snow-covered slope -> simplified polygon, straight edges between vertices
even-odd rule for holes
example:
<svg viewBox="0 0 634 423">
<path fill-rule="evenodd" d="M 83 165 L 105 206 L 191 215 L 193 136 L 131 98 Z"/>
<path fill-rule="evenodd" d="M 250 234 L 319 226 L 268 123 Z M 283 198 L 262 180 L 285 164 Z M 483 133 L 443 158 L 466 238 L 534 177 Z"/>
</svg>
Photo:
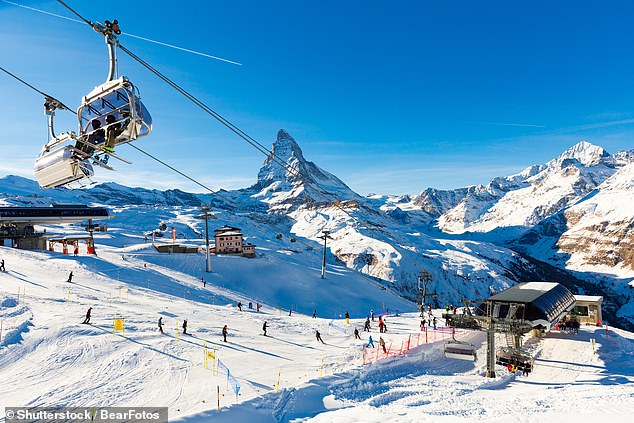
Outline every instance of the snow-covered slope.
<svg viewBox="0 0 634 423">
<path fill-rule="evenodd" d="M 387 317 L 388 333 L 379 333 L 374 322 L 370 333 L 362 332 L 360 341 L 353 337 L 352 327 L 360 328 L 368 309 L 398 305 L 398 299 L 370 285 L 356 294 L 340 290 L 355 276 L 342 268 L 331 272 L 320 289 L 311 288 L 313 303 L 299 304 L 301 312 L 289 316 L 281 301 L 270 303 L 259 298 L 260 291 L 276 291 L 277 274 L 292 275 L 304 266 L 302 260 L 286 263 L 282 251 L 269 253 L 274 262 L 268 264 L 249 259 L 222 257 L 215 259 L 215 270 L 204 288 L 198 277 L 176 269 L 192 269 L 186 255 L 159 255 L 140 241 L 121 248 L 102 244 L 129 242 L 131 236 L 117 232 L 97 238 L 99 256 L 68 257 L 58 252 L 28 252 L 0 247 L 0 256 L 6 260 L 7 273 L 0 273 L 0 316 L 4 326 L 0 343 L 0 379 L 12 382 L 0 384 L 0 397 L 4 404 L 15 406 L 168 407 L 170 421 L 217 422 L 362 421 L 366 422 L 473 421 L 507 422 L 595 421 L 598 415 L 626 421 L 633 411 L 631 399 L 634 395 L 634 333 L 584 326 L 578 335 L 553 332 L 540 339 L 528 339 L 526 349 L 536 358 L 534 371 L 527 377 L 514 375 L 498 365 L 495 379 L 484 378 L 485 360 L 484 334 L 460 332 L 457 339 L 472 343 L 479 349 L 477 362 L 455 361 L 442 356 L 447 333 L 439 331 L 420 332 L 418 313 Z M 408 353 L 364 365 L 363 350 L 370 334 L 377 341 L 381 336 L 392 353 L 410 348 Z M 205 369 L 203 355 L 206 347 L 222 363 L 215 372 L 212 359 Z M 365 352 L 369 362 L 384 356 L 378 345 Z M 113 318 L 124 318 L 125 331 L 113 334 Z M 90 325 L 81 325 L 87 307 L 93 307 Z M 261 312 L 247 308 L 248 301 L 264 304 Z M 300 278 L 307 280 L 317 269 L 304 269 Z M 165 335 L 157 331 L 157 318 L 162 317 Z M 349 325 L 340 315 L 349 310 L 353 315 Z M 221 328 L 228 325 L 227 343 L 222 341 Z M 181 333 L 183 320 L 188 319 L 188 335 Z M 320 330 L 324 343 L 316 342 L 315 330 Z M 262 336 L 262 323 L 267 322 L 268 336 Z M 72 283 L 65 282 L 70 270 L 75 274 Z M 244 303 L 243 312 L 234 307 L 237 301 Z M 317 308 L 318 318 L 311 318 L 312 307 Z M 279 300 L 285 295 L 273 294 Z"/>
</svg>

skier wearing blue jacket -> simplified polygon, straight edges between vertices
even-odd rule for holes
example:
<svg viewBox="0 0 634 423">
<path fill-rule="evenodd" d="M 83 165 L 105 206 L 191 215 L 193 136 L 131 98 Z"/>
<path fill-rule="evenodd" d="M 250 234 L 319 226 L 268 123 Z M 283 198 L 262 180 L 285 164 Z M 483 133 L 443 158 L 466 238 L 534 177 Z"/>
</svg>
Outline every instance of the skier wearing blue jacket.
<svg viewBox="0 0 634 423">
<path fill-rule="evenodd" d="M 366 348 L 370 346 L 372 346 L 372 348 L 376 348 L 374 346 L 373 340 L 371 335 L 370 335 L 368 340 L 368 344 L 367 344 Z"/>
</svg>

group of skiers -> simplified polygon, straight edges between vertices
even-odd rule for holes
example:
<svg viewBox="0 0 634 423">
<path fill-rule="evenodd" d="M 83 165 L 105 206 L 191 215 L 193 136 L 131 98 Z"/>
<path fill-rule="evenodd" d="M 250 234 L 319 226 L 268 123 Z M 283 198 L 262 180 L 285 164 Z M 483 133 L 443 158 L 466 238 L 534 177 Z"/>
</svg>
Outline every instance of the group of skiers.
<svg viewBox="0 0 634 423">
<path fill-rule="evenodd" d="M 239 311 L 243 311 L 242 308 L 243 305 L 241 301 L 238 301 L 236 305 L 239 310 Z M 258 312 L 259 313 L 261 309 L 261 304 L 258 302 L 256 302 L 256 312 Z M 250 302 L 248 304 L 248 309 L 253 309 L 253 304 L 254 303 Z"/>
<path fill-rule="evenodd" d="M 379 316 L 379 329 L 381 333 L 387 332 L 386 324 L 382 316 Z M 86 313 L 85 318 L 82 324 L 90 324 L 92 307 L 89 307 Z M 157 323 L 159 332 L 164 335 L 163 324 L 163 317 L 160 316 Z M 224 325 L 222 329 L 223 342 L 227 342 L 228 326 Z M 269 326 L 267 321 L 264 321 L 262 328 L 263 332 L 263 336 L 268 336 L 267 331 Z M 319 330 L 315 331 L 316 340 L 324 345 L 325 343 L 321 336 Z M 187 319 L 184 319 L 182 326 L 182 334 L 187 334 L 187 328 L 188 324 Z M 370 331 L 370 317 L 367 317 L 364 326 L 364 331 Z M 385 342 L 381 336 L 378 341 L 380 346 L 386 353 Z M 374 348 L 374 343 L 371 334 L 368 339 L 368 343 L 366 347 L 370 347 Z M 354 333 L 355 339 L 361 340 L 358 328 L 354 327 Z M 72 282 L 73 273 L 71 272 L 68 278 L 68 282 Z M 345 315 L 347 322 L 349 322 L 349 314 L 347 311 Z M 241 302 L 238 302 L 239 309 L 241 309 Z M 313 317 L 316 317 L 316 309 L 313 314 Z M 372 310 L 370 315 L 374 317 Z M 258 303 L 258 312 L 260 306 Z"/>
</svg>

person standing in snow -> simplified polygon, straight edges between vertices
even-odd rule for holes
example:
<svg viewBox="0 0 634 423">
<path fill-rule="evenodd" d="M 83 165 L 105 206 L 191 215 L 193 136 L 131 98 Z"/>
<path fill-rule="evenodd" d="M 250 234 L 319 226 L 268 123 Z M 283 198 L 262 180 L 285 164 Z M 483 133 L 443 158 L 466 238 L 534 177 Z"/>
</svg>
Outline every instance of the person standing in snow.
<svg viewBox="0 0 634 423">
<path fill-rule="evenodd" d="M 204 289 L 206 286 L 206 282 L 203 275 L 202 277 L 201 275 L 201 280 L 203 284 Z"/>
<path fill-rule="evenodd" d="M 367 343 L 366 348 L 372 346 L 370 347 L 375 348 L 373 340 L 371 334 L 368 339 L 368 345 Z"/>
<path fill-rule="evenodd" d="M 375 320 L 374 317 L 374 312 L 372 308 L 370 311 L 371 320 L 373 321 Z"/>
<path fill-rule="evenodd" d="M 312 318 L 316 318 L 317 313 L 315 308 L 312 316 Z"/>
<path fill-rule="evenodd" d="M 370 323 L 370 319 L 371 318 L 367 317 L 364 326 L 364 331 L 366 331 L 370 332 L 370 327 L 371 329 Z"/>
<path fill-rule="evenodd" d="M 3 258 L 0 262 L 0 271 L 5 272 L 6 272 L 5 266 L 5 262 Z"/>
<path fill-rule="evenodd" d="M 358 328 L 355 327 L 354 331 L 355 339 L 361 339 L 359 333 Z"/>
<path fill-rule="evenodd" d="M 262 328 L 264 333 L 263 332 L 263 336 L 267 336 L 267 322 L 265 321 Z"/>
<path fill-rule="evenodd" d="M 256 304 L 256 312 L 258 312 L 259 314 L 261 306 L 258 301 Z"/>
<path fill-rule="evenodd" d="M 227 325 L 224 325 L 223 330 L 222 328 L 223 341 L 226 342 L 228 341 L 226 339 L 228 331 L 227 329 Z"/>
<path fill-rule="evenodd" d="M 348 312 L 349 311 L 346 311 L 344 317 L 345 315 L 346 323 L 349 324 L 350 324 L 350 316 Z"/>
<path fill-rule="evenodd" d="M 380 337 L 379 342 L 379 344 L 382 348 L 385 354 L 387 354 L 387 351 L 385 346 L 385 342 L 382 337 Z"/>
<path fill-rule="evenodd" d="M 160 318 L 159 316 L 158 325 L 159 331 L 162 335 L 164 333 L 163 330 L 162 315 Z"/>
<path fill-rule="evenodd" d="M 437 321 L 435 316 L 432 321 L 433 327 L 435 331 L 436 329 Z"/>
<path fill-rule="evenodd" d="M 238 301 L 237 306 L 239 309 L 239 311 L 242 311 L 242 304 L 243 303 L 239 302 Z"/>
<path fill-rule="evenodd" d="M 316 337 L 317 341 L 323 343 L 321 344 L 325 344 L 325 343 L 321 337 L 320 333 L 317 329 L 316 331 Z"/>
<path fill-rule="evenodd" d="M 73 274 L 73 272 L 71 271 L 68 277 L 67 282 L 70 283 L 72 282 Z"/>
<path fill-rule="evenodd" d="M 182 325 L 183 330 L 183 334 L 187 334 L 187 320 L 185 319 Z"/>
<path fill-rule="evenodd" d="M 89 307 L 86 314 L 85 319 L 82 323 L 83 324 L 88 324 L 90 323 L 91 313 L 92 307 Z"/>
</svg>

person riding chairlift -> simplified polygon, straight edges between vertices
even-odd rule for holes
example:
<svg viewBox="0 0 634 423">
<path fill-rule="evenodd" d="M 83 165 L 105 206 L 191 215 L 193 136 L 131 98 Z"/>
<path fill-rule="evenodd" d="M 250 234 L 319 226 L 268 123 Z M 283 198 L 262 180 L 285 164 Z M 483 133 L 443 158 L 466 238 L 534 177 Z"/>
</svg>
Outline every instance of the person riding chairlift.
<svg viewBox="0 0 634 423">
<path fill-rule="evenodd" d="M 121 116 L 121 120 L 117 121 L 114 114 L 108 115 L 106 118 L 107 127 L 106 128 L 106 140 L 103 149 L 113 154 L 117 139 L 128 127 L 130 123 L 129 109 L 124 109 L 120 111 Z"/>
</svg>

